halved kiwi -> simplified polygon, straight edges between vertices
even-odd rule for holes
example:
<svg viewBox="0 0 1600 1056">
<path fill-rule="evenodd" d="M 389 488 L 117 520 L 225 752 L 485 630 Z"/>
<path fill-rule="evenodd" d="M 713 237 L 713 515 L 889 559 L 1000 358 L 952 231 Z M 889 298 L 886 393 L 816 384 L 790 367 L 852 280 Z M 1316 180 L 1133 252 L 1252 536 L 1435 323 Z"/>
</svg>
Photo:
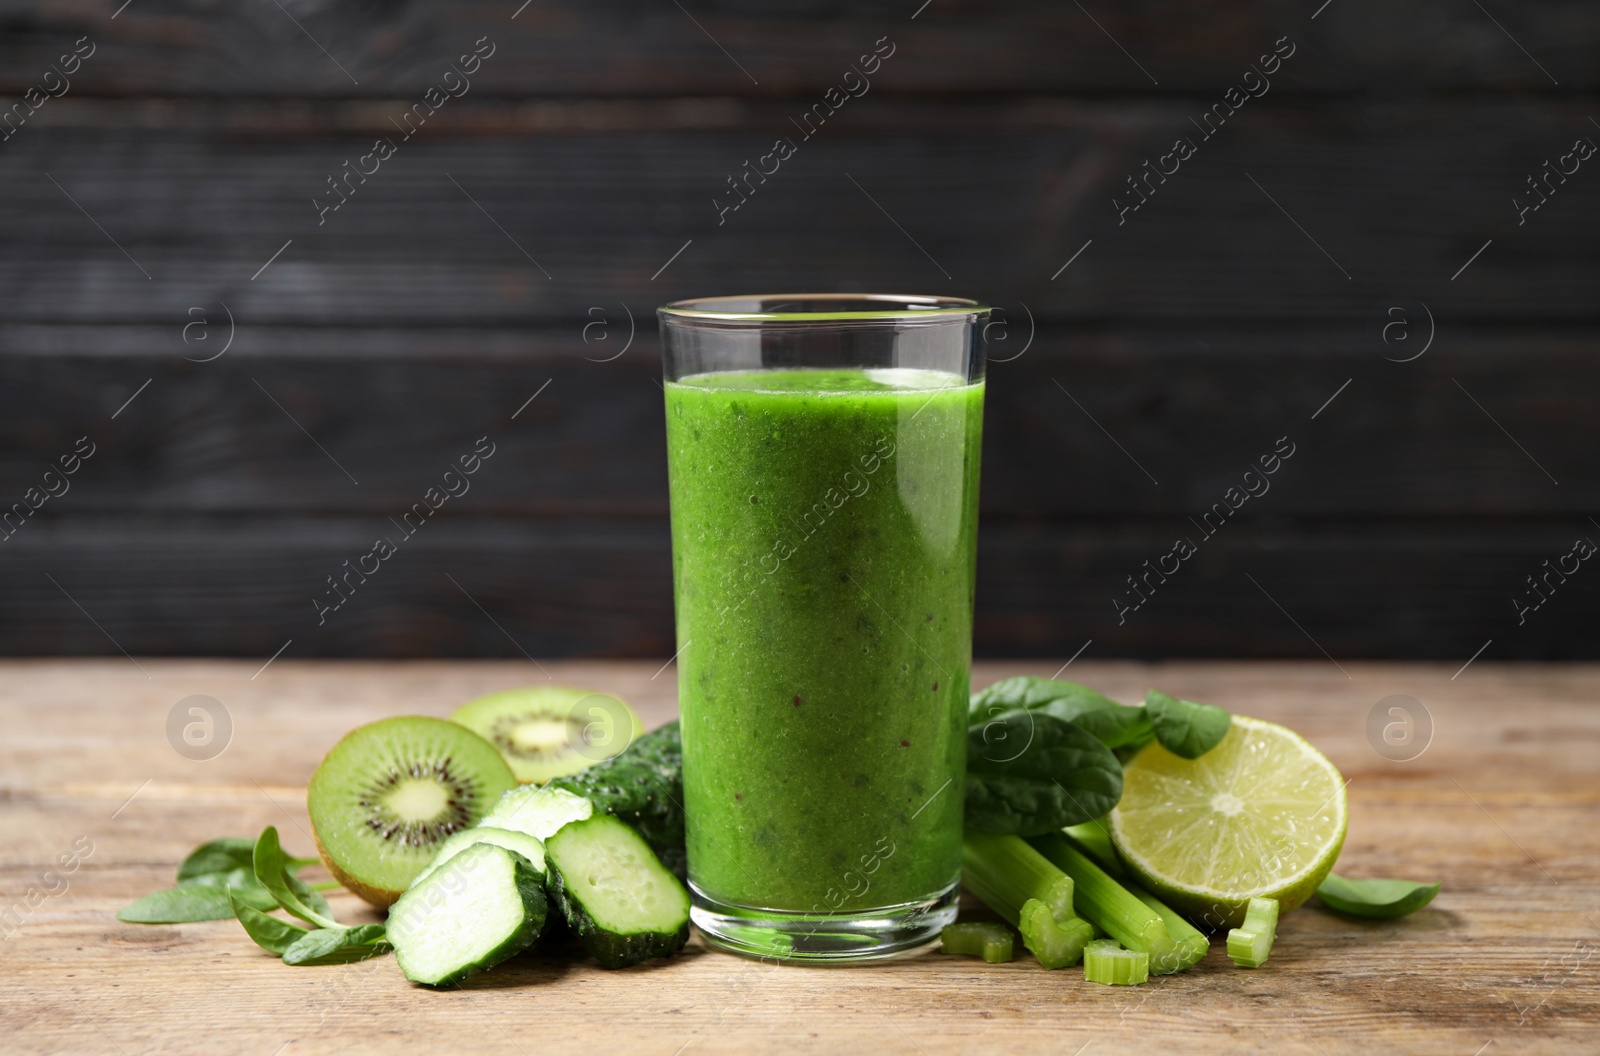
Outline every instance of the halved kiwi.
<svg viewBox="0 0 1600 1056">
<path fill-rule="evenodd" d="M 643 733 L 642 723 L 630 707 L 615 695 L 569 687 L 553 686 L 516 689 L 490 694 L 463 705 L 450 717 L 492 743 L 511 767 L 519 782 L 537 785 L 582 770 L 618 754 Z"/>
<path fill-rule="evenodd" d="M 364 900 L 380 908 L 392 904 L 431 860 L 449 835 L 475 825 L 516 781 L 508 765 L 490 743 L 459 724 L 429 717 L 395 717 L 359 727 L 338 742 L 321 763 L 310 781 L 307 804 L 321 858 L 333 876 Z"/>
</svg>

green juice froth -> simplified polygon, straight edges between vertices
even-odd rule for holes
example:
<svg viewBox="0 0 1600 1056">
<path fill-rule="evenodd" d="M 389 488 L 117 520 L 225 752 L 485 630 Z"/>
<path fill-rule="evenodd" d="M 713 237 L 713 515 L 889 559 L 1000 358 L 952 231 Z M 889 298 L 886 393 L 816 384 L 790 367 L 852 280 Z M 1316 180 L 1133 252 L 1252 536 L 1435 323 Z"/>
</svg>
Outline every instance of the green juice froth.
<svg viewBox="0 0 1600 1056">
<path fill-rule="evenodd" d="M 732 372 L 698 375 L 665 385 L 690 879 L 717 901 L 797 912 L 851 912 L 924 899 L 942 892 L 959 873 L 983 388 L 951 374 L 899 369 Z"/>
</svg>

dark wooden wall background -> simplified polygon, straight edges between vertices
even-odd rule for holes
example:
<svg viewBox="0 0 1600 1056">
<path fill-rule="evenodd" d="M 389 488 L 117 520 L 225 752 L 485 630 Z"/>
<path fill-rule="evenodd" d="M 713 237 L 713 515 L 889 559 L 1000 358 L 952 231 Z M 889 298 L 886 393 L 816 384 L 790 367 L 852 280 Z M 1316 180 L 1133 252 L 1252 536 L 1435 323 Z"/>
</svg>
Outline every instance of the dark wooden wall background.
<svg viewBox="0 0 1600 1056">
<path fill-rule="evenodd" d="M 1600 143 L 1600 14 L 1591 0 L 1388 0 L 838 3 L 827 0 L 493 0 L 11 0 L 0 6 L 0 88 L 14 104 L 83 36 L 95 47 L 61 98 L 50 98 L 0 145 L 0 506 L 17 502 L 85 435 L 97 453 L 0 546 L 0 653 L 206 654 L 316 656 L 663 656 L 673 651 L 661 395 L 653 306 L 706 293 L 863 288 L 977 295 L 1009 309 L 988 407 L 976 649 L 982 655 L 1111 655 L 1411 657 L 1595 658 L 1600 569 L 1583 566 L 1520 622 L 1512 600 L 1583 535 L 1600 542 L 1600 360 L 1596 356 L 1600 158 L 1586 161 L 1521 225 L 1512 198 L 1581 136 Z M 1283 435 L 1297 453 L 1183 569 L 1119 626 L 1112 599 L 1156 557 Z M 434 519 L 320 627 L 312 600 L 485 434 L 497 452 Z M 863 98 L 852 99 L 723 225 L 713 205 L 728 176 L 761 154 L 884 36 L 896 46 Z M 1111 203 L 1146 158 L 1157 158 L 1284 36 L 1297 48 L 1275 76 L 1124 224 Z M 348 159 L 355 160 L 484 36 L 494 55 L 322 225 L 313 202 Z"/>
</svg>

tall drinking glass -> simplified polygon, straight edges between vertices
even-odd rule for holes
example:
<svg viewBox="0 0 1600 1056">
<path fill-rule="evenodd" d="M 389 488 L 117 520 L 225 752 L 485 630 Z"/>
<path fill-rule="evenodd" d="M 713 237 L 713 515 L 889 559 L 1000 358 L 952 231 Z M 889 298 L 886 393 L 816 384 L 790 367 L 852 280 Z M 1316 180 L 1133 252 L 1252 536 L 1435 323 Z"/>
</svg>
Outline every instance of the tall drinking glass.
<svg viewBox="0 0 1600 1056">
<path fill-rule="evenodd" d="M 881 957 L 928 943 L 955 915 L 960 866 L 984 365 L 982 333 L 989 309 L 973 301 L 935 297 L 810 294 L 711 298 L 673 303 L 658 310 L 663 340 L 685 801 L 693 919 L 709 943 L 744 954 L 801 961 L 845 961 Z"/>
</svg>

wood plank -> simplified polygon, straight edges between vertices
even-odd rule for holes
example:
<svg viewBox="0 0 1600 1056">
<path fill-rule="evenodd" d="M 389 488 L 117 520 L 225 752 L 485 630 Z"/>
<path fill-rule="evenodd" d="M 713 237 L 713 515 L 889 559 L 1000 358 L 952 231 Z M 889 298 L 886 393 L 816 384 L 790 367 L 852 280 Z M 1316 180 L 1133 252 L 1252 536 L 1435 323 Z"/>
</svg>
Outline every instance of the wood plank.
<svg viewBox="0 0 1600 1056">
<path fill-rule="evenodd" d="M 215 1052 L 220 1042 L 243 1051 L 364 1052 L 374 1043 L 411 1052 L 499 1051 L 591 1052 L 602 1019 L 606 1044 L 628 1052 L 835 1052 L 867 1045 L 882 1053 L 1071 1052 L 1085 1044 L 1130 1050 L 1467 1053 L 1483 1048 L 1536 1053 L 1580 1052 L 1600 1021 L 1594 957 L 1600 840 L 1589 821 L 1600 799 L 1593 749 L 1600 736 L 1600 668 L 1482 664 L 1455 682 L 1448 666 L 1357 664 L 1349 681 L 1326 664 L 1079 664 L 1074 675 L 1118 697 L 1133 698 L 1151 684 L 1293 726 L 1325 751 L 1350 781 L 1351 831 L 1340 867 L 1352 874 L 1442 879 L 1436 903 L 1402 922 L 1356 924 L 1311 908 L 1285 917 L 1268 967 L 1238 972 L 1216 948 L 1199 968 L 1132 992 L 1085 985 L 1070 972 L 1044 973 L 1026 957 L 1003 968 L 927 955 L 887 965 L 830 972 L 772 969 L 697 947 L 667 963 L 611 974 L 548 952 L 513 962 L 455 992 L 431 993 L 407 986 L 389 961 L 295 972 L 256 952 L 230 922 L 157 927 L 122 926 L 111 918 L 119 904 L 167 882 L 174 864 L 200 839 L 277 823 L 293 850 L 307 848 L 300 784 L 344 728 L 391 713 L 442 714 L 475 693 L 528 681 L 527 664 L 331 664 L 282 661 L 251 682 L 251 664 L 151 661 L 148 681 L 116 661 L 0 663 L 0 792 L 9 808 L 0 814 L 0 895 L 11 905 L 80 834 L 94 845 L 63 891 L 31 910 L 0 949 L 9 1052 Z M 222 699 L 238 724 L 222 765 L 182 758 L 163 741 L 164 714 L 191 692 Z M 652 725 L 673 713 L 673 682 L 652 663 L 551 664 L 552 677 L 625 694 Z M 1383 759 L 1365 739 L 1365 715 L 1379 699 L 1399 692 L 1423 702 L 1435 720 L 1434 742 L 1412 762 Z M 1055 670 L 1055 661 L 980 665 L 976 681 Z M 338 897 L 336 913 L 363 920 L 365 911 Z"/>
<path fill-rule="evenodd" d="M 221 351 L 229 328 L 215 305 L 209 338 L 183 344 L 182 321 L 164 327 L 0 326 L 0 501 L 15 502 L 86 435 L 97 451 L 65 495 L 44 505 L 39 517 L 167 512 L 270 516 L 339 513 L 397 517 L 486 434 L 497 449 L 460 506 L 475 517 L 662 519 L 668 510 L 658 345 L 646 303 L 635 302 L 633 343 L 620 305 L 546 329 L 237 327 L 233 348 L 213 363 L 185 362 Z M 1032 335 L 1014 306 L 1015 325 L 996 348 L 989 383 L 982 494 L 985 522 L 1146 516 L 1181 525 L 1209 509 L 1285 436 L 1295 452 L 1243 515 L 1282 518 L 1571 518 L 1576 530 L 1600 504 L 1600 481 L 1584 471 L 1588 453 L 1600 447 L 1600 369 L 1586 331 L 1525 327 L 1487 332 L 1440 320 L 1435 346 L 1413 363 L 1384 361 L 1410 349 L 1378 338 L 1385 316 L 1273 327 L 1079 328 L 1042 323 Z M 1428 322 L 1413 307 L 1412 345 L 1422 349 Z"/>
<path fill-rule="evenodd" d="M 190 307 L 226 303 L 245 323 L 350 326 L 574 324 L 593 306 L 649 308 L 672 297 L 757 288 L 924 288 L 1028 304 L 1038 319 L 1170 321 L 1367 319 L 1401 297 L 1422 299 L 1444 324 L 1497 321 L 1586 322 L 1595 319 L 1589 240 L 1600 206 L 1576 173 L 1521 225 L 1513 200 L 1538 168 L 1593 130 L 1587 102 L 1467 99 L 1375 109 L 1365 101 L 1264 98 L 1226 123 L 1134 213 L 1125 181 L 1183 136 L 1200 137 L 1193 120 L 1210 102 L 1032 100 L 917 102 L 866 97 L 821 128 L 737 212 L 717 213 L 730 174 L 795 131 L 788 104 L 650 102 L 522 104 L 462 100 L 441 111 L 320 224 L 317 200 L 331 175 L 382 136 L 399 137 L 389 103 L 291 106 L 58 101 L 0 151 L 0 270 L 11 322 L 143 322 L 180 329 Z M 48 171 L 128 253 L 130 260 L 44 176 Z"/>
<path fill-rule="evenodd" d="M 687 94 L 817 95 L 837 83 L 851 62 L 886 34 L 898 47 L 873 83 L 880 92 L 996 93 L 1221 91 L 1285 33 L 1300 44 L 1291 64 L 1298 90 L 1396 93 L 1480 88 L 1561 93 L 1595 88 L 1597 28 L 1579 5 L 1535 5 L 1496 10 L 1504 30 L 1471 6 L 1409 11 L 1369 0 L 1292 12 L 1274 4 L 1146 0 L 1118 5 L 1043 5 L 1030 2 L 838 5 L 812 0 L 780 5 L 697 4 L 678 9 L 627 0 L 587 3 L 418 2 L 369 8 L 324 4 L 292 8 L 303 31 L 276 9 L 224 4 L 178 9 L 136 4 L 111 19 L 119 4 L 65 6 L 35 0 L 10 5 L 6 36 L 0 40 L 0 90 L 15 94 L 32 87 L 66 44 L 87 33 L 99 48 L 73 82 L 73 92 L 114 95 L 410 96 L 434 86 L 452 58 L 486 34 L 499 48 L 472 78 L 474 93 L 509 95 L 642 95 Z"/>
<path fill-rule="evenodd" d="M 665 656 L 674 652 L 669 535 L 665 523 L 454 519 L 448 507 L 364 582 L 352 577 L 343 606 L 324 616 L 319 607 L 337 603 L 327 577 L 347 572 L 381 534 L 400 535 L 385 519 L 235 518 L 129 515 L 31 524 L 0 547 L 0 652 L 10 655 L 133 654 L 254 656 L 260 664 L 292 638 L 288 657 L 543 656 Z M 1580 659 L 1594 657 L 1594 628 L 1600 624 L 1600 595 L 1582 570 L 1519 621 L 1513 598 L 1532 605 L 1527 579 L 1569 552 L 1581 527 L 1566 523 L 1416 526 L 1361 522 L 1286 527 L 1269 518 L 1230 522 L 1210 540 L 1186 530 L 1199 552 L 1181 564 L 1167 557 L 1186 526 L 1153 518 L 1121 522 L 987 525 L 980 531 L 975 649 L 980 657 L 1072 653 L 1092 638 L 1089 656 L 1248 656 L 1332 658 L 1435 658 L 1461 665 L 1491 639 L 1482 659 Z M 1142 578 L 1164 560 L 1178 568 L 1165 581 Z M 1141 604 L 1127 579 L 1140 576 Z"/>
</svg>

